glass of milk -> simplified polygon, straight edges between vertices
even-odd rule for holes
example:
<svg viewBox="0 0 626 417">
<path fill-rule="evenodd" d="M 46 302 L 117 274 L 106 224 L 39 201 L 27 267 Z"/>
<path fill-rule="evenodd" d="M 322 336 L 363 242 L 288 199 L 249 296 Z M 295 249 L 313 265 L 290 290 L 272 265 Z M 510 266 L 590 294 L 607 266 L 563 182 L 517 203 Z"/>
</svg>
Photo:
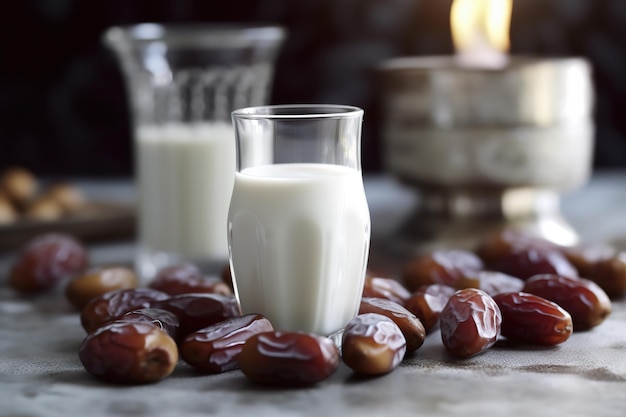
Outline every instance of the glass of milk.
<svg viewBox="0 0 626 417">
<path fill-rule="evenodd" d="M 116 27 L 106 31 L 105 40 L 118 57 L 125 77 L 131 106 L 136 158 L 135 174 L 138 192 L 138 253 L 136 259 L 137 269 L 144 280 L 149 280 L 160 268 L 183 261 L 193 261 L 208 273 L 217 271 L 228 263 L 228 248 L 226 231 L 228 208 L 235 174 L 235 142 L 230 115 L 235 108 L 265 104 L 272 81 L 273 63 L 285 34 L 280 27 L 244 27 L 240 26 L 140 24 L 128 27 Z"/>
<path fill-rule="evenodd" d="M 237 167 L 228 217 L 228 234 L 231 270 L 237 296 L 243 313 L 260 313 L 267 317 L 276 329 L 330 335 L 341 330 L 358 312 L 368 258 L 370 235 L 370 216 L 363 185 L 360 161 L 360 140 L 363 111 L 357 107 L 334 105 L 289 105 L 252 107 L 235 110 L 232 115 L 237 145 Z"/>
</svg>

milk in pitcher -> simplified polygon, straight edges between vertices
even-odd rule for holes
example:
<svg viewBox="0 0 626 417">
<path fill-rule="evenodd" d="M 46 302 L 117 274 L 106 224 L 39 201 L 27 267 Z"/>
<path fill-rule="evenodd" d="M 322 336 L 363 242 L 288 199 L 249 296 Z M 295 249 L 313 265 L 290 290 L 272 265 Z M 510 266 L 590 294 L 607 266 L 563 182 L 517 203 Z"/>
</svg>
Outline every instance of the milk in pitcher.
<svg viewBox="0 0 626 417">
<path fill-rule="evenodd" d="M 228 261 L 227 225 L 228 208 L 233 186 L 235 167 L 235 146 L 232 126 L 225 122 L 205 122 L 196 124 L 170 124 L 139 127 L 136 140 L 139 200 L 139 238 L 141 255 L 138 264 L 142 276 L 152 276 L 159 268 L 180 260 L 188 260 L 200 263 L 220 261 L 223 266 Z"/>
</svg>

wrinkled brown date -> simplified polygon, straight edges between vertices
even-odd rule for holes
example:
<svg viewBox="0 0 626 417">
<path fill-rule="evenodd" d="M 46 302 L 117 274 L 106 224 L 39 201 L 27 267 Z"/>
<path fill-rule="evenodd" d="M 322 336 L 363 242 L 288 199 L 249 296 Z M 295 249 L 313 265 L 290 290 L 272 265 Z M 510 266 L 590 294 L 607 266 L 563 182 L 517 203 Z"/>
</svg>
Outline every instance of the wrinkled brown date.
<svg viewBox="0 0 626 417">
<path fill-rule="evenodd" d="M 600 245 L 593 245 L 584 247 L 568 248 L 564 249 L 564 254 L 578 270 L 580 276 L 592 280 L 597 284 L 611 297 L 621 297 L 626 291 L 626 253 L 622 252 L 618 252 L 610 246 Z"/>
<path fill-rule="evenodd" d="M 436 328 L 442 311 L 450 297 L 456 290 L 452 287 L 440 284 L 431 284 L 420 288 L 412 294 L 410 298 L 406 301 L 404 307 L 418 318 L 424 327 L 427 334 Z"/>
<path fill-rule="evenodd" d="M 573 330 L 572 319 L 569 313 L 555 303 L 536 295 L 522 292 L 500 293 L 493 297 L 500 309 L 502 316 L 501 334 L 511 341 L 519 343 L 546 345 L 555 345 L 565 342 L 570 336 Z"/>
<path fill-rule="evenodd" d="M 616 255 L 616 250 L 610 246 L 602 244 L 587 244 L 573 247 L 565 247 L 561 249 L 561 252 L 576 269 L 581 277 L 588 278 L 592 271 L 595 264 L 602 261 L 608 260 Z"/>
<path fill-rule="evenodd" d="M 157 301 L 168 299 L 168 295 L 156 290 L 145 288 L 118 290 L 106 293 L 90 300 L 83 309 L 80 316 L 82 326 L 89 334 L 102 325 L 111 321 L 130 311 L 138 309 L 151 307 Z"/>
<path fill-rule="evenodd" d="M 233 295 L 230 287 L 219 278 L 204 276 L 196 265 L 187 263 L 167 267 L 159 271 L 148 287 L 173 295 L 192 293 L 212 293 L 226 295 Z"/>
<path fill-rule="evenodd" d="M 375 297 L 388 299 L 402 305 L 411 295 L 407 289 L 400 283 L 394 279 L 381 277 L 367 276 L 365 279 L 362 297 Z"/>
<path fill-rule="evenodd" d="M 476 249 L 476 252 L 480 257 L 489 269 L 500 260 L 511 253 L 529 250 L 531 249 L 541 251 L 554 251 L 560 248 L 551 242 L 545 239 L 533 236 L 523 232 L 510 229 L 506 229 L 492 234 L 483 239 Z"/>
<path fill-rule="evenodd" d="M 133 310 L 121 316 L 114 321 L 119 322 L 137 322 L 148 323 L 153 325 L 166 333 L 175 340 L 177 340 L 177 336 L 180 323 L 178 317 L 172 313 L 163 309 L 153 308 L 143 308 L 141 309 Z"/>
<path fill-rule="evenodd" d="M 463 288 L 477 288 L 483 290 L 492 297 L 497 294 L 507 292 L 520 292 L 524 285 L 524 281 L 522 279 L 497 271 L 479 271 L 477 273 L 465 276 L 461 281 Z"/>
<path fill-rule="evenodd" d="M 239 356 L 239 366 L 244 375 L 254 382 L 262 385 L 299 386 L 315 384 L 331 376 L 337 369 L 339 362 L 339 353 L 335 345 L 330 339 L 312 334 L 293 332 L 272 331 L 254 335 L 246 341 Z"/>
<path fill-rule="evenodd" d="M 175 367 L 178 360 L 178 351 L 174 340 L 165 333 L 149 323 L 129 322 L 114 322 L 100 328 L 86 337 L 79 350 L 79 358 L 85 369 L 97 378 L 108 382 L 122 384 L 139 384 L 156 382 L 171 374 Z"/>
<path fill-rule="evenodd" d="M 359 310 L 359 314 L 372 313 L 380 314 L 389 318 L 397 324 L 406 340 L 406 350 L 408 354 L 420 348 L 424 342 L 426 332 L 424 327 L 420 320 L 412 313 L 402 306 L 390 300 L 379 298 L 370 298 L 364 297 L 361 301 Z"/>
<path fill-rule="evenodd" d="M 179 335 L 179 340 L 181 340 L 189 334 L 196 331 L 230 318 L 240 316 L 239 306 L 234 296 L 228 296 L 217 294 L 182 294 L 173 296 L 161 301 L 155 302 L 151 307 L 164 309 L 171 312 L 177 316 L 180 322 Z"/>
<path fill-rule="evenodd" d="M 539 249 L 529 249 L 513 252 L 501 258 L 493 264 L 493 269 L 519 278 L 525 280 L 534 275 L 541 274 L 555 274 L 572 277 L 577 277 L 578 273 L 572 264 L 558 251 L 551 251 Z"/>
<path fill-rule="evenodd" d="M 584 277 L 593 281 L 597 284 L 611 297 L 622 297 L 626 291 L 626 252 L 620 252 L 614 256 L 594 263 L 589 274 Z"/>
<path fill-rule="evenodd" d="M 476 252 L 485 263 L 486 267 L 524 280 L 533 275 L 544 273 L 551 273 L 569 276 L 578 276 L 578 272 L 563 253 L 563 248 L 545 239 L 537 237 L 515 230 L 505 230 L 488 236 L 477 248 Z"/>
<path fill-rule="evenodd" d="M 235 317 L 189 334 L 180 345 L 180 354 L 183 360 L 200 372 L 213 374 L 238 369 L 238 358 L 243 346 L 247 339 L 256 334 L 273 330 L 271 323 L 263 316 L 256 314 L 247 314 L 239 317 Z"/>
<path fill-rule="evenodd" d="M 342 358 L 345 364 L 357 373 L 368 375 L 378 375 L 390 372 L 400 364 L 406 352 L 406 341 L 399 327 L 389 318 L 380 314 L 369 313 L 359 315 L 352 319 L 345 328 L 342 340 Z"/>
<path fill-rule="evenodd" d="M 500 333 L 502 319 L 500 311 L 493 298 L 480 289 L 468 288 L 456 292 L 451 296 L 440 317 L 440 324 L 442 341 L 446 350 L 452 354 L 461 358 L 467 358 L 483 352 L 495 343 Z"/>
<path fill-rule="evenodd" d="M 540 296 L 558 304 L 571 315 L 575 331 L 588 330 L 602 323 L 611 311 L 611 303 L 606 293 L 595 283 L 587 279 L 566 277 L 552 274 L 535 275 L 526 281 L 523 291 Z"/>
<path fill-rule="evenodd" d="M 106 267 L 98 267 L 92 268 L 83 273 L 76 276 L 67 284 L 65 291 L 65 295 L 69 302 L 81 311 L 91 299 L 111 291 L 125 289 L 136 288 L 138 284 L 138 279 L 135 273 L 131 269 L 119 266 L 110 266 Z"/>
<path fill-rule="evenodd" d="M 32 294 L 47 290 L 55 286 L 65 279 L 69 278 L 83 271 L 88 265 L 88 254 L 84 246 L 71 236 L 58 233 L 50 233 L 35 238 L 28 242 L 19 254 L 10 271 L 9 278 L 9 285 L 19 292 Z"/>
<path fill-rule="evenodd" d="M 404 284 L 409 291 L 415 291 L 423 285 L 438 284 L 448 285 L 453 287 L 459 289 L 460 282 L 465 275 L 478 272 L 483 269 L 483 264 L 480 258 L 475 254 L 465 250 L 456 249 L 452 250 L 437 250 L 418 256 L 407 263 L 402 275 L 402 279 Z"/>
</svg>

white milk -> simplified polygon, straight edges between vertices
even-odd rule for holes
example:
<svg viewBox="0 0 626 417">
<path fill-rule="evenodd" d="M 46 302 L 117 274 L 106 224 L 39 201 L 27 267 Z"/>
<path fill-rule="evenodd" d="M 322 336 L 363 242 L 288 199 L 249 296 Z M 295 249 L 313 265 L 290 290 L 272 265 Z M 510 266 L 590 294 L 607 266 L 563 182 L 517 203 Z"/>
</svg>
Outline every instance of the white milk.
<svg viewBox="0 0 626 417">
<path fill-rule="evenodd" d="M 260 313 L 266 316 L 277 329 L 307 331 L 328 335 L 344 327 L 358 313 L 368 255 L 370 232 L 370 217 L 360 172 L 347 167 L 325 164 L 277 164 L 248 168 L 235 175 L 235 182 L 229 215 L 229 242 L 231 246 L 231 264 L 236 283 L 237 294 L 244 313 Z"/>
<path fill-rule="evenodd" d="M 176 124 L 161 126 L 143 126 L 138 129 L 136 141 L 139 199 L 139 240 L 144 250 L 171 255 L 175 258 L 191 260 L 228 260 L 227 225 L 228 208 L 233 185 L 235 168 L 235 146 L 232 126 L 224 122 L 215 122 L 190 125 Z"/>
</svg>

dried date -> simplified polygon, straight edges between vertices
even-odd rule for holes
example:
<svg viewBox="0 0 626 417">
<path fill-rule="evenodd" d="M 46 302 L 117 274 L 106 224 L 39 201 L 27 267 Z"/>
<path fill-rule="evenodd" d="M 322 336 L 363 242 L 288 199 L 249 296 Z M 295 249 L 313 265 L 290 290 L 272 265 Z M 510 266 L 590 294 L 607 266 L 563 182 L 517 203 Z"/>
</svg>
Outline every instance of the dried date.
<svg viewBox="0 0 626 417">
<path fill-rule="evenodd" d="M 129 268 L 118 266 L 110 266 L 106 267 L 98 267 L 92 268 L 83 273 L 72 278 L 66 287 L 65 291 L 65 295 L 70 303 L 81 311 L 89 301 L 108 292 L 116 290 L 136 288 L 138 284 L 138 279 L 135 273 Z"/>
<path fill-rule="evenodd" d="M 495 295 L 494 300 L 500 309 L 502 316 L 501 334 L 511 341 L 519 343 L 546 345 L 555 345 L 565 342 L 570 336 L 573 330 L 572 319 L 569 313 L 557 304 L 539 296 L 522 292 L 511 292 Z"/>
<path fill-rule="evenodd" d="M 339 362 L 339 353 L 335 345 L 330 339 L 312 334 L 293 332 L 272 331 L 257 334 L 249 338 L 245 343 L 239 356 L 239 366 L 244 375 L 254 382 L 262 385 L 299 386 L 315 384 L 331 376 L 337 369 Z"/>
<path fill-rule="evenodd" d="M 404 284 L 409 291 L 414 291 L 423 285 L 438 284 L 447 285 L 459 289 L 460 282 L 465 275 L 477 272 L 484 269 L 481 259 L 474 253 L 464 250 L 455 250 L 436 250 L 416 257 L 408 262 L 402 273 L 402 279 Z"/>
<path fill-rule="evenodd" d="M 511 229 L 507 229 L 492 234 L 488 236 L 480 243 L 476 249 L 476 253 L 483 261 L 488 268 L 490 268 L 503 258 L 512 253 L 530 250 L 543 251 L 559 251 L 559 246 L 543 238 L 538 237 L 519 231 Z"/>
<path fill-rule="evenodd" d="M 573 278 L 551 274 L 544 274 L 531 277 L 525 284 L 523 291 L 540 296 L 556 303 L 568 312 L 572 318 L 574 331 L 588 330 L 602 323 L 611 312 L 611 302 L 606 293 L 596 284 L 590 280 L 582 278 Z"/>
<path fill-rule="evenodd" d="M 143 308 L 141 309 L 133 310 L 121 316 L 114 321 L 121 322 L 137 322 L 148 323 L 153 325 L 166 333 L 175 340 L 177 340 L 178 331 L 180 324 L 178 317 L 172 313 L 163 309 L 153 308 Z"/>
<path fill-rule="evenodd" d="M 250 314 L 226 320 L 189 334 L 180 345 L 180 354 L 183 360 L 200 372 L 213 374 L 238 369 L 238 357 L 247 339 L 256 334 L 273 330 L 271 323 L 263 316 L 256 314 Z"/>
<path fill-rule="evenodd" d="M 430 333 L 438 325 L 440 316 L 443 309 L 452 295 L 456 290 L 452 287 L 440 284 L 431 284 L 420 288 L 412 294 L 410 298 L 405 303 L 404 307 L 418 318 L 425 328 L 426 333 Z"/>
<path fill-rule="evenodd" d="M 411 295 L 407 289 L 400 283 L 394 279 L 381 277 L 367 276 L 365 279 L 362 297 L 371 297 L 384 298 L 395 302 L 402 305 Z"/>
<path fill-rule="evenodd" d="M 595 265 L 599 262 L 613 258 L 616 254 L 616 250 L 610 246 L 602 244 L 588 244 L 572 247 L 565 247 L 561 249 L 561 252 L 576 269 L 581 277 L 589 278 Z"/>
<path fill-rule="evenodd" d="M 234 296 L 228 296 L 217 294 L 183 294 L 172 296 L 161 301 L 155 302 L 152 307 L 164 309 L 171 312 L 177 316 L 180 322 L 179 335 L 179 340 L 181 340 L 189 334 L 196 331 L 233 317 L 240 316 L 239 306 Z"/>
<path fill-rule="evenodd" d="M 185 263 L 167 267 L 159 271 L 153 280 L 149 285 L 149 287 L 166 293 L 171 295 L 175 295 L 191 293 L 210 293 L 226 295 L 233 295 L 230 287 L 219 278 L 204 276 L 197 266 L 189 263 Z"/>
<path fill-rule="evenodd" d="M 100 328 L 86 337 L 79 350 L 79 358 L 84 367 L 89 373 L 102 380 L 113 383 L 124 384 L 140 384 L 156 382 L 171 374 L 175 367 L 178 360 L 178 353 L 176 344 L 167 334 L 149 323 L 127 322 L 114 322 Z"/>
<path fill-rule="evenodd" d="M 492 297 L 497 294 L 507 292 L 520 292 L 524 285 L 524 281 L 522 279 L 497 271 L 490 271 L 484 270 L 471 275 L 466 275 L 461 281 L 463 288 L 475 288 L 483 290 Z"/>
<path fill-rule="evenodd" d="M 89 334 L 99 327 L 118 318 L 124 314 L 136 309 L 152 307 L 155 302 L 167 299 L 168 295 L 156 290 L 145 288 L 118 290 L 106 293 L 90 300 L 83 309 L 80 316 L 82 326 Z"/>
<path fill-rule="evenodd" d="M 64 280 L 70 278 L 86 269 L 88 265 L 88 254 L 84 246 L 71 236 L 58 233 L 50 233 L 35 238 L 28 242 L 19 254 L 10 271 L 9 278 L 9 285 L 19 292 L 31 294 L 42 292 L 52 288 Z"/>
<path fill-rule="evenodd" d="M 620 252 L 614 256 L 594 262 L 587 273 L 584 277 L 593 281 L 597 284 L 611 297 L 622 297 L 626 291 L 626 252 Z"/>
<path fill-rule="evenodd" d="M 223 267 L 223 268 L 220 273 L 220 277 L 222 281 L 228 285 L 231 290 L 234 288 L 233 283 L 231 269 L 229 264 L 228 264 Z"/>
<path fill-rule="evenodd" d="M 402 306 L 390 300 L 378 298 L 370 298 L 364 297 L 361 301 L 359 310 L 359 314 L 372 313 L 380 314 L 389 318 L 397 324 L 405 338 L 407 344 L 406 349 L 407 353 L 411 353 L 421 347 L 424 341 L 426 332 L 424 327 L 420 320 L 412 313 Z"/>
<path fill-rule="evenodd" d="M 493 264 L 493 269 L 519 278 L 525 280 L 534 275 L 541 274 L 555 274 L 572 277 L 578 277 L 578 272 L 570 262 L 558 251 L 551 251 L 539 249 L 526 249 L 513 252 L 501 258 Z"/>
<path fill-rule="evenodd" d="M 593 265 L 589 275 L 585 277 L 590 279 L 600 286 L 610 297 L 622 297 L 626 291 L 626 252 L 621 252 L 615 256 L 598 262 Z"/>
<path fill-rule="evenodd" d="M 496 342 L 501 330 L 502 317 L 499 308 L 493 299 L 482 290 L 471 288 L 460 290 L 452 295 L 441 314 L 440 323 L 442 342 L 448 352 L 461 358 L 467 358 L 478 354 L 486 350 Z"/>
<path fill-rule="evenodd" d="M 342 358 L 345 364 L 357 373 L 368 375 L 378 375 L 390 372 L 400 364 L 406 352 L 406 341 L 399 327 L 389 318 L 379 314 L 370 313 L 359 315 L 349 322 L 345 328 L 342 340 Z"/>
</svg>

